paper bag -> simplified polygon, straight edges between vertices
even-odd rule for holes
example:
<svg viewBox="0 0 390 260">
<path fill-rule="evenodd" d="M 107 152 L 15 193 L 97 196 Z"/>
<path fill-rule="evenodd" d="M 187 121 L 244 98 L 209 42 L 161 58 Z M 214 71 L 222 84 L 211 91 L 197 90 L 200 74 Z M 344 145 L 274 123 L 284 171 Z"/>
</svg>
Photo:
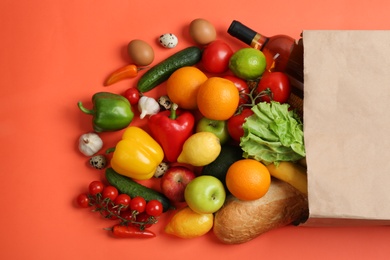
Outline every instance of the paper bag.
<svg viewBox="0 0 390 260">
<path fill-rule="evenodd" d="M 390 224 L 390 31 L 303 31 L 304 57 L 304 134 L 308 169 L 308 194 L 310 218 L 304 225 Z"/>
</svg>

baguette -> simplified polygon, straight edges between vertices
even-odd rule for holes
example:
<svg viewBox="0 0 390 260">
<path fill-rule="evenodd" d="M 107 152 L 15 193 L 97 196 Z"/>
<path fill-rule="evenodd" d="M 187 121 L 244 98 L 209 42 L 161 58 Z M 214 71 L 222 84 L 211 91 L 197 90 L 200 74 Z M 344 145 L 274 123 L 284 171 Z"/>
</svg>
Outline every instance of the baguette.
<svg viewBox="0 0 390 260">
<path fill-rule="evenodd" d="M 308 205 L 307 196 L 303 194 L 287 183 L 273 178 L 268 192 L 260 199 L 249 201 L 241 201 L 231 195 L 227 197 L 223 207 L 215 213 L 213 232 L 220 241 L 226 244 L 240 244 L 251 240 L 266 232 L 276 228 L 288 225 L 293 223 L 296 224 L 306 220 L 308 216 Z"/>
</svg>

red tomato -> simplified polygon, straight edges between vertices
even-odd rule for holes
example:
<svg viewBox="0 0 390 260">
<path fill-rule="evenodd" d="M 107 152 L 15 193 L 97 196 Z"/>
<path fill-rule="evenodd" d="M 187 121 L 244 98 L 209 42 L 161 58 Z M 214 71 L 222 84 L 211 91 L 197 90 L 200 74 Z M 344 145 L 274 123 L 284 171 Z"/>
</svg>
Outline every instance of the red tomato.
<svg viewBox="0 0 390 260">
<path fill-rule="evenodd" d="M 87 194 L 83 193 L 84 194 L 80 194 L 76 199 L 77 205 L 83 208 L 86 208 L 90 206 L 89 203 L 90 202 L 89 198 Z"/>
<path fill-rule="evenodd" d="M 242 79 L 235 76 L 229 75 L 227 75 L 223 77 L 223 78 L 227 79 L 233 82 L 239 91 L 240 92 L 240 96 L 239 105 L 245 104 L 249 103 L 250 99 L 249 97 L 250 91 L 249 87 L 246 81 Z"/>
<path fill-rule="evenodd" d="M 128 89 L 124 92 L 123 96 L 127 98 L 132 106 L 138 104 L 140 98 L 140 94 L 137 88 L 133 87 Z"/>
<path fill-rule="evenodd" d="M 221 40 L 215 40 L 206 46 L 203 52 L 201 62 L 205 70 L 211 73 L 222 73 L 228 70 L 229 59 L 233 55 L 233 51 L 228 44 Z"/>
<path fill-rule="evenodd" d="M 117 206 L 118 205 L 122 206 L 122 208 L 125 208 L 129 206 L 131 199 L 129 195 L 125 194 L 119 194 L 115 200 L 114 202 Z"/>
<path fill-rule="evenodd" d="M 151 227 L 154 223 L 153 224 L 153 219 L 150 218 L 152 217 L 145 212 L 143 212 L 141 213 L 136 215 L 136 219 L 135 221 L 136 223 L 133 222 L 133 226 L 140 228 L 146 228 Z"/>
<path fill-rule="evenodd" d="M 97 195 L 97 194 L 102 192 L 104 188 L 104 184 L 100 181 L 92 181 L 89 185 L 89 193 L 92 195 Z"/>
<path fill-rule="evenodd" d="M 245 118 L 246 118 L 250 116 L 254 113 L 250 108 L 244 108 L 241 113 L 233 116 L 229 118 L 227 123 L 229 135 L 230 135 L 232 139 L 239 142 L 241 137 L 244 135 L 244 131 L 242 127 L 243 123 L 245 122 Z"/>
<path fill-rule="evenodd" d="M 157 217 L 161 215 L 163 211 L 163 207 L 161 202 L 157 200 L 151 200 L 147 202 L 146 207 L 146 213 L 151 216 Z"/>
<path fill-rule="evenodd" d="M 139 196 L 135 196 L 137 197 L 132 198 L 130 202 L 130 209 L 133 211 L 138 211 L 136 212 L 141 213 L 145 211 L 146 203 L 145 199 Z"/>
<path fill-rule="evenodd" d="M 266 74 L 261 78 L 257 88 L 257 94 L 263 93 L 264 95 L 268 89 L 271 93 L 268 95 L 261 96 L 260 101 L 270 102 L 272 100 L 281 103 L 287 102 L 291 92 L 291 86 L 287 75 L 281 72 L 272 72 Z"/>
<path fill-rule="evenodd" d="M 108 205 L 107 210 L 101 210 L 100 212 L 101 214 L 104 218 L 114 220 L 118 219 L 118 216 L 120 213 L 119 209 L 111 206 L 109 206 Z"/>
<path fill-rule="evenodd" d="M 128 211 L 121 211 L 120 213 L 120 217 L 124 219 L 129 221 L 133 221 L 135 218 L 135 214 L 134 216 L 132 211 L 126 210 Z M 139 215 L 138 213 L 137 217 Z"/>
<path fill-rule="evenodd" d="M 102 194 L 103 199 L 110 199 L 111 201 L 115 201 L 116 197 L 117 199 L 118 194 L 118 190 L 113 186 L 108 186 L 104 188 Z"/>
</svg>

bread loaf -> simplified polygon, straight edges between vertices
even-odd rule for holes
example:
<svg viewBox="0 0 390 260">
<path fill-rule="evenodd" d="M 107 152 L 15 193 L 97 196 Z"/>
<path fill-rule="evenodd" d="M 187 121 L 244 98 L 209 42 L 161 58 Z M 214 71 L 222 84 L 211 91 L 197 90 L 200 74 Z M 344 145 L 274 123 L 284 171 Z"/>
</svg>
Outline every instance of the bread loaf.
<svg viewBox="0 0 390 260">
<path fill-rule="evenodd" d="M 280 227 L 288 225 L 292 223 L 299 223 L 307 218 L 308 214 L 308 204 L 307 197 L 290 185 L 282 181 L 276 179 L 272 179 L 270 187 L 266 195 L 259 199 L 250 201 L 241 201 L 231 195 L 227 197 L 224 205 L 215 215 L 213 231 L 217 238 L 224 243 L 229 244 L 237 244 L 249 241 L 270 230 Z"/>
</svg>

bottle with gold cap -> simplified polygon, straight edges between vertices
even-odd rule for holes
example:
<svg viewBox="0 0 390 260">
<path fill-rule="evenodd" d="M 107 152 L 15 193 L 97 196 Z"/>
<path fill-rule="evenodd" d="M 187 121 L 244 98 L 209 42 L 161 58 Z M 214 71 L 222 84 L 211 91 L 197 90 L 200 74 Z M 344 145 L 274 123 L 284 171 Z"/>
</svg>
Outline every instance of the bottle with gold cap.
<svg viewBox="0 0 390 260">
<path fill-rule="evenodd" d="M 276 35 L 268 37 L 261 34 L 255 31 L 236 20 L 233 21 L 228 29 L 228 33 L 232 36 L 238 39 L 252 47 L 262 51 L 266 57 L 267 67 L 266 69 L 270 71 L 278 71 L 286 73 L 289 77 L 291 83 L 300 96 L 302 95 L 303 87 L 303 46 L 302 39 L 296 40 L 289 36 L 285 35 Z"/>
</svg>

